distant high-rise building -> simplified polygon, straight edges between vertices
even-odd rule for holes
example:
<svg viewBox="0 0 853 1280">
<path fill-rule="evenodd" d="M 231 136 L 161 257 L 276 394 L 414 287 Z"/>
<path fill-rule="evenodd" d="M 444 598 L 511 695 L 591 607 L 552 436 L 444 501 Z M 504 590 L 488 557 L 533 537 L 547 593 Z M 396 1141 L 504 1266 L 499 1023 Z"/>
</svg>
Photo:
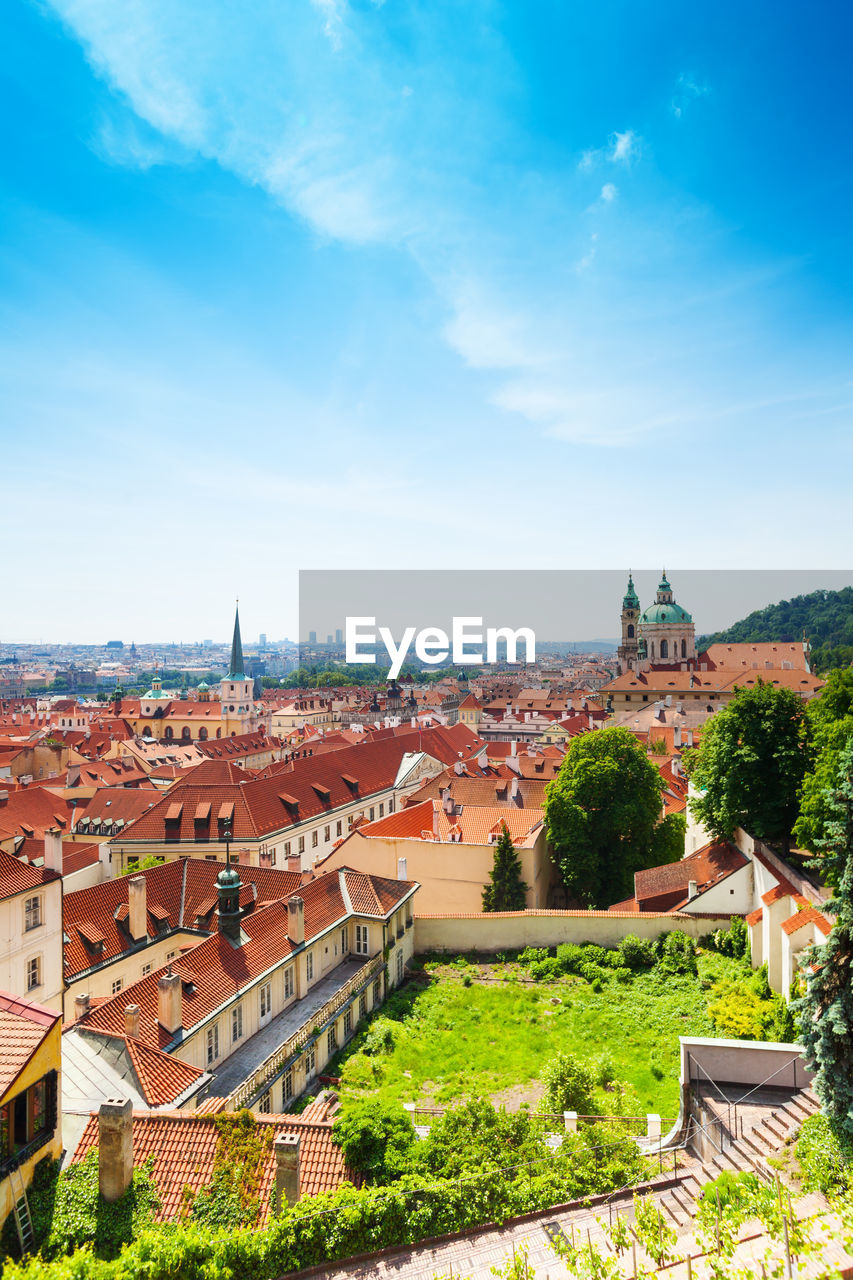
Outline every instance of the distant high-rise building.
<svg viewBox="0 0 853 1280">
<path fill-rule="evenodd" d="M 266 633 L 260 633 L 259 638 L 259 647 L 266 648 L 267 642 L 267 638 Z"/>
<path fill-rule="evenodd" d="M 328 633 L 327 638 L 327 644 L 331 644 L 332 642 L 332 635 Z"/>
<path fill-rule="evenodd" d="M 335 633 L 335 643 L 339 645 L 343 643 L 343 633 L 342 629 L 337 629 Z"/>
<path fill-rule="evenodd" d="M 308 640 L 309 644 L 317 644 L 317 635 L 316 631 L 309 631 Z"/>
</svg>

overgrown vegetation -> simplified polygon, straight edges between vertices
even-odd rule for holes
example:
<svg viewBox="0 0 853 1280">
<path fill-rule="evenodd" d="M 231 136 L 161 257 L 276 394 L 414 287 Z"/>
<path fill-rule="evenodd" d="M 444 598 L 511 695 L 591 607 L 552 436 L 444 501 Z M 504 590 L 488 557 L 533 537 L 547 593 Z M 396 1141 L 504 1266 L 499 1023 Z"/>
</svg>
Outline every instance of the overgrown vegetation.
<svg viewBox="0 0 853 1280">
<path fill-rule="evenodd" d="M 747 980 L 751 974 L 747 961 L 706 948 L 697 950 L 691 939 L 676 933 L 655 942 L 627 936 L 618 949 L 564 944 L 554 951 L 536 947 L 487 961 L 464 957 L 430 957 L 420 962 L 433 981 L 425 987 L 415 983 L 391 995 L 381 1014 L 343 1050 L 334 1069 L 341 1077 L 342 1097 L 380 1097 L 385 1103 L 411 1101 L 420 1106 L 446 1107 L 476 1097 L 536 1106 L 545 1090 L 545 1064 L 570 1052 L 593 1070 L 592 1104 L 552 1108 L 604 1114 L 643 1114 L 649 1110 L 673 1117 L 678 1111 L 679 1035 L 720 1035 L 708 1010 L 715 982 Z"/>
<path fill-rule="evenodd" d="M 111 1205 L 103 1201 L 99 1192 L 98 1152 L 93 1150 L 80 1162 L 60 1172 L 59 1162 L 46 1157 L 36 1165 L 28 1195 L 35 1242 L 44 1258 L 53 1259 L 91 1243 L 101 1258 L 112 1258 L 145 1227 L 153 1223 L 159 1207 L 159 1198 L 151 1176 L 151 1162 L 134 1169 L 131 1185 L 122 1197 Z M 2 1244 L 7 1255 L 17 1256 L 19 1251 L 13 1219 L 11 1215 L 4 1226 Z"/>
<path fill-rule="evenodd" d="M 849 1193 L 853 1176 L 853 1142 L 824 1115 L 816 1114 L 809 1117 L 803 1122 L 796 1145 L 796 1154 L 800 1163 L 804 1189 L 820 1191 L 825 1194 Z"/>
<path fill-rule="evenodd" d="M 260 1178 L 271 1148 L 274 1134 L 271 1126 L 259 1126 L 249 1109 L 234 1113 L 223 1113 L 215 1117 L 218 1139 L 211 1182 L 193 1195 L 189 1188 L 185 1189 L 185 1202 L 189 1216 L 195 1221 L 211 1226 L 232 1228 L 257 1223 L 260 1209 Z"/>
</svg>

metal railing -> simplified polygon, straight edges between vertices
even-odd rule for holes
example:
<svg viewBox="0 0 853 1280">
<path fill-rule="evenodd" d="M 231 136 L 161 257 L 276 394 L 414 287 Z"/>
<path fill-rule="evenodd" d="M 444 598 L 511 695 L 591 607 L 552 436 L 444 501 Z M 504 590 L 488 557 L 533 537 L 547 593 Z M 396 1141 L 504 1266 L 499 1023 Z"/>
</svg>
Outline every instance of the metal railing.
<svg viewBox="0 0 853 1280">
<path fill-rule="evenodd" d="M 277 1048 L 234 1090 L 227 1096 L 224 1110 L 238 1110 L 248 1105 L 255 1096 L 263 1092 L 274 1080 L 286 1062 L 299 1054 L 308 1042 L 315 1038 L 315 1032 L 322 1032 L 325 1026 L 348 1001 L 370 983 L 383 966 L 383 955 L 379 953 L 366 963 L 322 1006 L 307 1018 L 306 1022 Z"/>
</svg>

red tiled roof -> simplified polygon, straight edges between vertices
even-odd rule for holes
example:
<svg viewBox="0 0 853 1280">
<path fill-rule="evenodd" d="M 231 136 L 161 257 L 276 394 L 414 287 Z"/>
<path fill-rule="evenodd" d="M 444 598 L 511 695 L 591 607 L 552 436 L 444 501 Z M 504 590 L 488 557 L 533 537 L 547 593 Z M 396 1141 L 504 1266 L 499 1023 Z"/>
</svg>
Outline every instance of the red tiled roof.
<svg viewBox="0 0 853 1280">
<path fill-rule="evenodd" d="M 154 1114 L 133 1112 L 133 1162 L 138 1165 L 152 1158 L 152 1176 L 161 1200 L 160 1220 L 167 1221 L 183 1217 L 186 1211 L 185 1186 L 196 1192 L 211 1182 L 220 1134 L 216 1116 L 189 1112 Z M 312 1196 L 336 1189 L 344 1180 L 360 1184 L 360 1177 L 345 1165 L 341 1151 L 332 1141 L 332 1124 L 294 1115 L 254 1116 L 259 1134 L 264 1136 L 265 1153 L 259 1167 L 259 1226 L 266 1222 L 271 1212 L 275 1186 L 275 1168 L 274 1139 L 283 1134 L 300 1134 L 300 1179 L 302 1195 Z M 98 1116 L 92 1114 L 72 1158 L 74 1164 L 98 1146 Z"/>
<path fill-rule="evenodd" d="M 60 1013 L 30 1001 L 0 991 L 0 1098 L 8 1091 L 44 1040 L 49 1031 L 62 1018 Z"/>
<path fill-rule="evenodd" d="M 242 918 L 241 927 L 247 941 L 236 948 L 217 931 L 172 963 L 172 970 L 185 980 L 182 1002 L 184 1031 L 189 1030 L 295 950 L 288 936 L 288 910 L 286 901 L 276 901 Z M 343 876 L 351 898 L 355 893 L 358 913 L 377 914 L 376 908 L 368 911 L 365 881 L 372 882 L 378 903 L 393 899 L 384 915 L 415 886 L 409 881 L 388 881 L 346 868 L 335 874 L 323 875 L 298 889 L 304 903 L 305 937 L 308 942 L 329 927 L 350 917 L 341 886 Z M 118 1035 L 124 1035 L 124 1009 L 130 1003 L 140 1007 L 140 1041 L 164 1050 L 174 1039 L 158 1022 L 158 980 L 165 966 L 139 980 L 86 1015 L 78 1025 Z M 188 860 L 186 867 L 205 865 L 197 860 Z"/>
<path fill-rule="evenodd" d="M 128 914 L 130 875 L 66 894 L 64 898 L 64 925 L 67 940 L 64 947 L 64 973 L 67 982 L 81 972 L 125 953 L 134 946 L 126 928 L 121 927 Z M 208 930 L 212 924 L 209 917 L 217 903 L 216 878 L 224 863 L 198 859 L 180 859 L 137 873 L 146 879 L 146 896 L 149 915 L 147 931 L 149 937 L 164 936 L 157 928 L 155 920 L 167 921 L 169 929 Z M 245 907 L 250 900 L 269 902 L 287 898 L 301 886 L 301 874 L 272 868 L 240 866 L 244 887 L 240 903 Z M 84 925 L 87 931 L 94 928 L 104 940 L 103 950 L 96 952 L 86 948 L 82 935 Z"/>
<path fill-rule="evenodd" d="M 463 805 L 459 813 L 448 816 L 439 800 L 429 800 L 411 806 L 361 827 L 359 835 L 369 838 L 379 837 L 421 839 L 425 831 L 432 840 L 435 818 L 438 824 L 438 838 L 444 842 L 449 840 L 451 828 L 458 826 L 461 832 L 461 842 L 469 844 L 490 844 L 489 837 L 502 822 L 506 826 L 516 844 L 529 842 L 541 826 L 543 819 L 542 811 L 535 809 L 520 809 L 492 806 Z"/>
<path fill-rule="evenodd" d="M 745 917 L 747 925 L 752 926 L 758 923 L 763 917 L 763 907 L 758 907 Z"/>
<path fill-rule="evenodd" d="M 680 861 L 636 872 L 634 878 L 636 899 L 641 906 L 671 895 L 676 895 L 670 906 L 680 904 L 691 880 L 695 881 L 699 892 L 749 864 L 748 859 L 731 843 L 722 841 L 707 845 Z"/>
<path fill-rule="evenodd" d="M 20 859 L 0 849 L 0 900 L 38 887 L 61 878 L 58 872 L 41 867 L 35 867 L 25 860 Z"/>
<path fill-rule="evenodd" d="M 789 936 L 810 925 L 816 926 L 827 937 L 831 931 L 832 926 L 824 915 L 811 905 L 797 912 L 782 923 L 782 929 Z"/>
</svg>

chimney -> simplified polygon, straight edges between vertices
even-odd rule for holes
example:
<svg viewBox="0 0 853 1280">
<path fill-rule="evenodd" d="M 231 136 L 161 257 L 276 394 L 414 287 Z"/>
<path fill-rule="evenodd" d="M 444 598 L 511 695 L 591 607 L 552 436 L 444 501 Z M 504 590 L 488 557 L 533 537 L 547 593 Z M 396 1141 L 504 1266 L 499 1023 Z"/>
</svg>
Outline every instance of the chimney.
<svg viewBox="0 0 853 1280">
<path fill-rule="evenodd" d="M 688 898 L 692 900 L 694 898 L 698 895 L 698 883 L 695 879 L 688 882 Z"/>
<path fill-rule="evenodd" d="M 694 744 L 694 734 L 692 729 L 688 729 L 687 734 L 687 744 L 688 748 L 693 748 Z"/>
<path fill-rule="evenodd" d="M 89 1010 L 90 998 L 88 992 L 75 996 L 74 1003 L 74 1018 L 75 1022 L 85 1017 Z"/>
<path fill-rule="evenodd" d="M 674 728 L 673 737 L 673 744 L 675 748 L 680 748 L 682 744 L 682 731 L 681 726 L 676 725 Z"/>
<path fill-rule="evenodd" d="M 288 898 L 288 937 L 294 945 L 300 945 L 304 943 L 305 937 L 304 900 L 296 894 Z"/>
<path fill-rule="evenodd" d="M 62 874 L 62 833 L 58 827 L 51 827 L 44 830 L 44 868 L 52 870 Z"/>
<path fill-rule="evenodd" d="M 168 1033 L 173 1035 L 182 1029 L 182 990 L 181 979 L 179 975 L 168 972 L 158 980 L 158 1022 Z"/>
<path fill-rule="evenodd" d="M 139 1038 L 140 1022 L 140 1011 L 139 1006 L 135 1004 L 127 1005 L 124 1012 L 125 1031 L 125 1035 L 130 1038 L 135 1039 Z"/>
<path fill-rule="evenodd" d="M 119 1199 L 130 1186 L 133 1169 L 132 1105 L 130 1099 L 108 1098 L 101 1104 L 98 1115 L 99 1187 L 101 1196 L 105 1202 L 113 1202 Z"/>
<path fill-rule="evenodd" d="M 397 880 L 407 880 L 407 857 L 399 857 L 397 860 Z"/>
<path fill-rule="evenodd" d="M 275 1194 L 277 1211 L 281 1210 L 283 1202 L 290 1206 L 297 1203 L 300 1197 L 300 1133 L 282 1134 L 274 1140 L 274 1147 L 276 1166 L 276 1189 Z"/>
<path fill-rule="evenodd" d="M 510 799 L 514 801 L 517 799 L 519 792 L 519 780 L 517 776 L 514 776 L 511 782 L 510 791 Z"/>
<path fill-rule="evenodd" d="M 516 758 L 517 752 L 517 740 L 513 739 L 511 742 L 511 756 Z"/>
<path fill-rule="evenodd" d="M 436 839 L 440 838 L 439 806 L 437 802 L 433 800 L 433 819 L 432 824 L 433 834 Z"/>
<path fill-rule="evenodd" d="M 289 855 L 287 858 L 287 870 L 290 872 L 301 872 L 301 860 L 298 854 L 296 855 Z"/>
<path fill-rule="evenodd" d="M 128 905 L 129 909 L 128 922 L 129 931 L 132 939 L 136 942 L 140 942 L 148 936 L 147 918 L 147 884 L 145 876 L 137 875 L 128 881 Z"/>
</svg>

